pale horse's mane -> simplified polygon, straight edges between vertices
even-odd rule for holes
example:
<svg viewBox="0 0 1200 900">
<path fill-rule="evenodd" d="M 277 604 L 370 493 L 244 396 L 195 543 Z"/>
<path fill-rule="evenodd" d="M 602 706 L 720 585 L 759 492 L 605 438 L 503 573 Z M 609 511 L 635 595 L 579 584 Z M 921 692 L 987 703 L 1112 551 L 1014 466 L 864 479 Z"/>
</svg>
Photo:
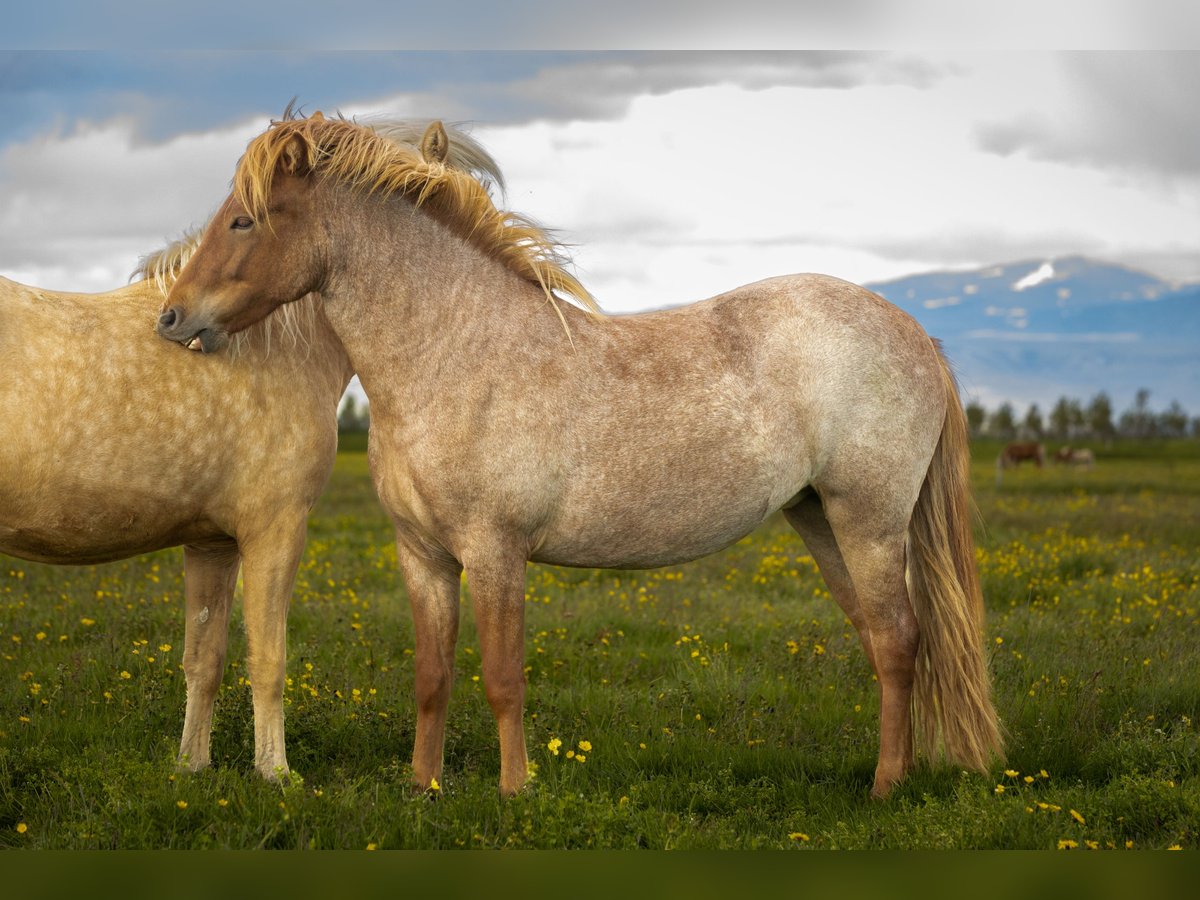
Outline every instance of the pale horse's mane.
<svg viewBox="0 0 1200 900">
<path fill-rule="evenodd" d="M 309 344 L 321 298 L 314 292 L 293 303 L 282 304 L 260 322 L 233 336 L 227 352 L 235 356 L 253 349 L 269 354 L 273 343 L 281 343 L 293 349 Z M 171 287 L 198 246 L 207 224 L 191 228 L 162 248 L 140 258 L 131 278 L 153 282 L 165 298 Z M 475 139 L 457 126 L 447 126 L 448 152 L 445 164 L 448 169 L 471 175 L 482 185 L 496 185 L 503 193 L 504 179 L 495 160 Z M 416 148 L 431 120 L 393 120 L 380 118 L 368 120 L 367 127 L 383 139 L 399 147 Z"/>
<path fill-rule="evenodd" d="M 444 224 L 450 230 L 527 281 L 539 286 L 552 304 L 563 293 L 594 314 L 601 311 L 589 292 L 567 268 L 570 262 L 564 248 L 547 231 L 522 215 L 497 209 L 489 193 L 490 182 L 503 183 L 495 169 L 484 170 L 481 177 L 447 159 L 446 163 L 427 161 L 411 142 L 398 142 L 376 129 L 342 117 L 326 118 L 318 112 L 307 118 L 296 118 L 289 107 L 282 118 L 250 143 L 235 172 L 233 192 L 252 217 L 266 222 L 271 183 L 282 160 L 298 146 L 303 166 L 320 176 L 336 180 L 363 192 L 387 196 L 399 194 Z"/>
</svg>

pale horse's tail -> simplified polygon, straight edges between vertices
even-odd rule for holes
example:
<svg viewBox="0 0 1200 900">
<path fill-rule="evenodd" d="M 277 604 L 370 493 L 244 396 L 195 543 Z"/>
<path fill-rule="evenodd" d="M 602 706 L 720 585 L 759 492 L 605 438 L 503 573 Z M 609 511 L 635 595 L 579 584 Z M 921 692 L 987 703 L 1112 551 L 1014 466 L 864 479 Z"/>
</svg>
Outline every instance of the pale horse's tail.
<svg viewBox="0 0 1200 900">
<path fill-rule="evenodd" d="M 983 635 L 984 606 L 976 564 L 972 525 L 967 427 L 955 380 L 938 348 L 948 407 L 940 439 L 918 498 L 909 529 L 909 575 L 911 600 L 920 631 L 914 690 L 914 729 L 918 747 L 930 758 L 937 758 L 940 748 L 951 763 L 984 772 L 1002 752 L 1002 736 L 993 703 Z"/>
</svg>

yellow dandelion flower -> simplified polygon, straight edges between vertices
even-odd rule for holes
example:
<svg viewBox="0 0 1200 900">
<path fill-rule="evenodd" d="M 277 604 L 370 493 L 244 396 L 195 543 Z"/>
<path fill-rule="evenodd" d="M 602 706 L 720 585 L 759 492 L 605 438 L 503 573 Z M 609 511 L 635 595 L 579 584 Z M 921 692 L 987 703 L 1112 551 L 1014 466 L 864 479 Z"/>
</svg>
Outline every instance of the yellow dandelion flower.
<svg viewBox="0 0 1200 900">
<path fill-rule="evenodd" d="M 578 749 L 589 753 L 592 749 L 592 745 L 589 741 L 585 740 L 581 740 L 578 744 Z"/>
<path fill-rule="evenodd" d="M 1004 772 L 1005 776 L 1012 778 L 1019 776 L 1019 771 L 1011 769 L 1005 769 Z"/>
<path fill-rule="evenodd" d="M 431 778 L 430 781 L 429 789 L 436 792 L 440 791 L 440 784 L 436 778 Z"/>
<path fill-rule="evenodd" d="M 547 744 L 547 748 L 552 754 L 557 756 L 559 753 L 559 749 L 563 742 L 558 738 L 554 736 Z"/>
<path fill-rule="evenodd" d="M 998 795 L 1005 793 L 1005 786 L 1002 784 L 997 784 L 994 789 L 994 793 Z"/>
<path fill-rule="evenodd" d="M 1178 851 L 1182 850 L 1181 845 L 1177 843 L 1167 848 L 1167 850 L 1172 851 Z"/>
<path fill-rule="evenodd" d="M 586 757 L 583 753 L 579 753 L 574 757 L 577 762 L 582 763 L 586 761 Z"/>
<path fill-rule="evenodd" d="M 568 749 L 565 754 L 568 759 L 574 758 L 576 752 L 572 749 Z"/>
<path fill-rule="evenodd" d="M 217 802 L 219 807 L 224 808 L 228 806 L 229 801 L 224 798 L 219 798 Z"/>
<path fill-rule="evenodd" d="M 24 834 L 27 832 L 28 828 L 27 824 L 24 822 L 19 822 L 15 827 L 16 832 L 19 834 Z"/>
<path fill-rule="evenodd" d="M 168 652 L 172 649 L 172 645 L 165 643 L 158 646 L 159 651 L 164 653 Z"/>
<path fill-rule="evenodd" d="M 40 631 L 35 634 L 35 638 L 37 641 L 41 641 L 45 640 L 47 635 L 44 631 Z"/>
<path fill-rule="evenodd" d="M 793 841 L 808 842 L 810 839 L 809 835 L 801 832 L 793 832 L 788 835 L 789 839 Z"/>
<path fill-rule="evenodd" d="M 368 851 L 374 851 L 378 849 L 377 844 L 373 842 L 367 844 L 365 849 Z"/>
<path fill-rule="evenodd" d="M 127 680 L 131 678 L 131 673 L 123 669 L 119 674 L 119 678 Z"/>
<path fill-rule="evenodd" d="M 1056 847 L 1060 850 L 1068 850 L 1078 848 L 1078 842 L 1068 839 L 1063 840 L 1059 840 Z"/>
<path fill-rule="evenodd" d="M 1026 775 L 1022 780 L 1027 784 L 1032 784 L 1035 780 L 1034 776 Z"/>
<path fill-rule="evenodd" d="M 187 801 L 183 800 L 176 801 L 176 805 L 180 810 L 187 809 L 188 805 Z"/>
<path fill-rule="evenodd" d="M 1072 818 L 1076 820 L 1079 824 L 1086 824 L 1085 818 L 1077 811 L 1074 809 L 1070 809 L 1069 812 Z"/>
</svg>

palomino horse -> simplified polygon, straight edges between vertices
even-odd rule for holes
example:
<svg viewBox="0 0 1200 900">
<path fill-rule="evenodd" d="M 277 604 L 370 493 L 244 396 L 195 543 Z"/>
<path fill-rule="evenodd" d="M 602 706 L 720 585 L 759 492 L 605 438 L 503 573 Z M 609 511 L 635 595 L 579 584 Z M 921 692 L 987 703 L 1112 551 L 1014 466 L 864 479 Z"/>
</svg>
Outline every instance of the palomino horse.
<svg viewBox="0 0 1200 900">
<path fill-rule="evenodd" d="M 272 780 L 287 771 L 283 722 L 286 611 L 305 540 L 307 515 L 329 477 L 337 446 L 336 407 L 353 371 L 315 296 L 301 300 L 287 316 L 273 315 L 245 333 L 236 353 L 210 357 L 168 345 L 151 334 L 165 292 L 196 241 L 183 241 L 144 263 L 143 280 L 104 295 L 55 293 L 0 279 L 0 499 L 0 552 L 53 565 L 101 563 L 176 545 L 184 545 L 186 611 L 184 665 L 188 696 L 179 759 L 191 770 L 209 764 L 212 710 L 224 667 L 230 609 L 240 561 L 244 578 L 244 608 L 255 716 L 256 768 Z M 490 158 L 471 140 L 455 134 L 452 162 L 498 178 Z M 419 139 L 425 127 L 387 123 L 380 129 L 395 141 Z M 207 402 L 219 397 L 218 411 Z"/>
<path fill-rule="evenodd" d="M 686 308 L 607 318 L 557 300 L 555 289 L 590 305 L 588 293 L 563 269 L 547 236 L 524 219 L 496 210 L 481 184 L 441 164 L 442 133 L 431 126 L 419 154 L 391 147 L 354 123 L 318 115 L 279 122 L 251 142 L 236 171 L 234 187 L 171 293 L 159 325 L 160 335 L 213 350 L 276 308 L 317 290 L 372 403 L 370 462 L 379 496 L 395 522 L 399 557 L 415 618 L 417 719 L 412 778 L 419 789 L 439 778 L 457 632 L 461 572 L 469 577 L 481 645 L 486 694 L 500 728 L 500 792 L 511 795 L 525 783 L 523 590 L 527 560 L 563 565 L 641 568 L 688 561 L 730 545 L 780 508 L 804 538 L 833 595 L 857 629 L 881 687 L 881 743 L 873 793 L 883 797 L 914 763 L 912 701 L 918 700 L 921 743 L 966 766 L 984 771 L 1001 746 L 981 640 L 982 601 L 973 554 L 965 419 L 951 374 L 936 345 L 912 319 L 871 292 L 833 278 L 808 275 L 766 280 Z"/>
<path fill-rule="evenodd" d="M 1095 457 L 1093 451 L 1087 448 L 1072 448 L 1068 446 L 1064 446 L 1055 453 L 1053 458 L 1056 465 L 1069 465 L 1089 470 L 1095 465 Z"/>
</svg>

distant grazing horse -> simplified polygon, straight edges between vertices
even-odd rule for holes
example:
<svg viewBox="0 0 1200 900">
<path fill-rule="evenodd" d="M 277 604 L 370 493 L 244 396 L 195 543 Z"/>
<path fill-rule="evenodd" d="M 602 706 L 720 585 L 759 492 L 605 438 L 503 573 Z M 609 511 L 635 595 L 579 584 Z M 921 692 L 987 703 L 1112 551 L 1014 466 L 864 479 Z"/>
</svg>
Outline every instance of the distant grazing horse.
<svg viewBox="0 0 1200 900">
<path fill-rule="evenodd" d="M 144 263 L 143 280 L 104 295 L 53 292 L 0 280 L 0 552 L 47 564 L 97 564 L 183 544 L 186 580 L 185 671 L 188 696 L 179 758 L 193 770 L 209 764 L 212 710 L 224 667 L 228 618 L 240 561 L 244 576 L 244 608 L 255 715 L 256 768 L 269 779 L 287 771 L 282 711 L 286 613 L 305 539 L 307 514 L 327 481 L 337 449 L 337 404 L 352 374 L 350 363 L 315 297 L 305 297 L 243 332 L 234 352 L 215 357 L 186 352 L 155 337 L 152 331 L 165 293 L 198 238 L 182 241 Z M 490 174 L 496 167 L 475 143 L 455 135 L 452 161 Z M 419 139 L 425 127 L 387 123 L 379 127 L 393 140 Z"/>
<path fill-rule="evenodd" d="M 555 244 L 527 220 L 497 210 L 480 182 L 443 165 L 444 134 L 431 126 L 419 154 L 395 148 L 350 121 L 286 117 L 251 142 L 236 171 L 233 193 L 218 211 L 191 263 L 172 289 L 158 326 L 163 337 L 212 351 L 274 309 L 317 289 L 371 401 L 370 461 L 377 489 L 396 526 L 398 553 L 415 617 L 417 718 L 412 778 L 419 789 L 440 777 L 458 623 L 461 572 L 468 574 L 481 646 L 486 695 L 499 724 L 502 794 L 514 794 L 528 779 L 523 729 L 525 561 L 575 566 L 640 568 L 674 564 L 728 547 L 779 509 L 804 538 L 836 600 L 857 629 L 881 688 L 881 741 L 873 794 L 883 797 L 914 763 L 912 701 L 918 700 L 921 743 L 962 765 L 984 771 L 1001 746 L 981 639 L 982 606 L 971 533 L 966 425 L 953 378 L 935 344 L 910 317 L 869 291 L 829 277 L 808 275 L 762 281 L 686 308 L 608 318 L 559 300 L 557 290 L 595 310 L 588 292 L 561 266 Z"/>
<path fill-rule="evenodd" d="M 1008 444 L 1003 448 L 996 461 L 996 484 L 1001 484 L 1003 470 L 1017 467 L 1022 463 L 1027 461 L 1031 462 L 1039 469 L 1043 467 L 1045 462 L 1045 453 L 1044 446 L 1039 442 L 1014 442 Z"/>
<path fill-rule="evenodd" d="M 1072 448 L 1068 446 L 1064 446 L 1057 451 L 1054 456 L 1054 463 L 1061 465 L 1067 465 L 1079 467 L 1090 470 L 1095 465 L 1095 457 L 1093 451 L 1087 448 Z"/>
</svg>

